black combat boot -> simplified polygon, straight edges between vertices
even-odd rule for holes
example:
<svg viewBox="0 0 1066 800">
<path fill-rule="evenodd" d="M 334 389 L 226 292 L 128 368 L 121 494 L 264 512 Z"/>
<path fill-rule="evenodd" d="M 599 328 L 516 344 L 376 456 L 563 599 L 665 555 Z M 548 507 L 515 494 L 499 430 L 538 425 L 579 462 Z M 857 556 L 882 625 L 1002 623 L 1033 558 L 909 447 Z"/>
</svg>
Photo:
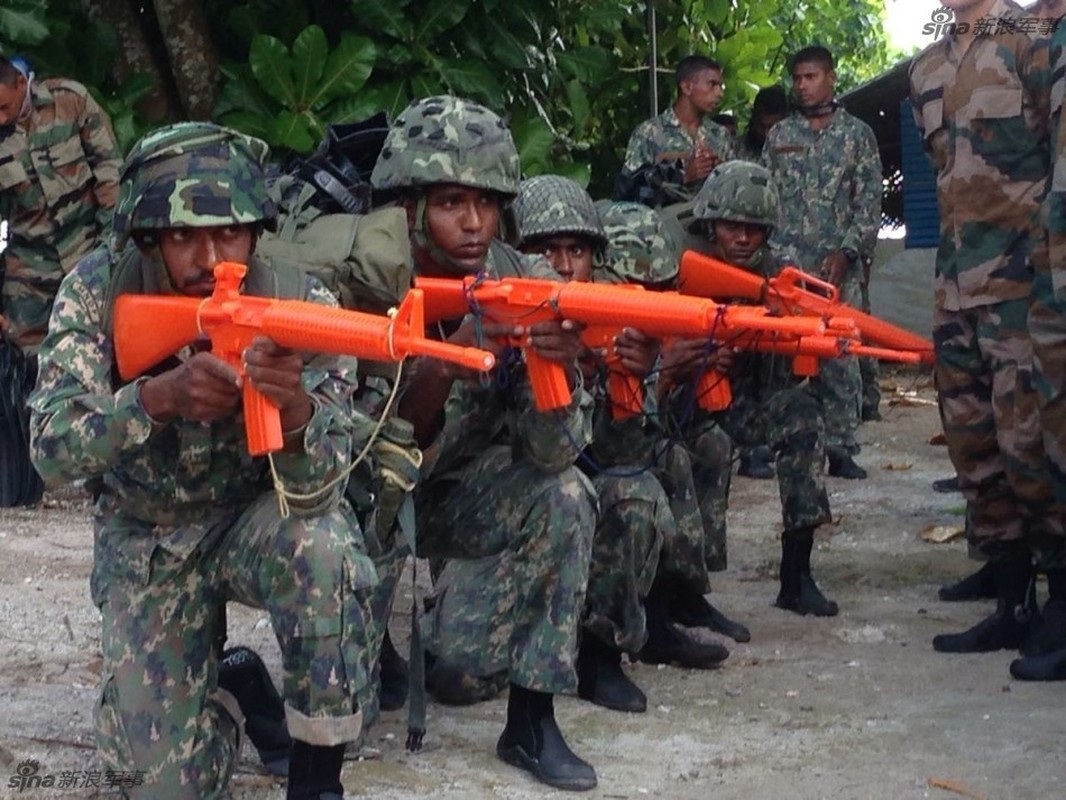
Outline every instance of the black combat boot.
<svg viewBox="0 0 1066 800">
<path fill-rule="evenodd" d="M 579 648 L 577 662 L 578 686 L 578 696 L 587 701 L 614 710 L 633 713 L 642 713 L 646 711 L 647 699 L 644 693 L 624 672 L 621 665 L 621 651 L 584 632 Z"/>
<path fill-rule="evenodd" d="M 308 744 L 299 740 L 293 740 L 291 752 L 286 800 L 342 800 L 344 792 L 341 776 L 346 745 L 321 746 Z"/>
<path fill-rule="evenodd" d="M 648 636 L 645 644 L 637 656 L 640 661 L 651 664 L 676 664 L 684 668 L 697 669 L 705 669 L 717 666 L 729 656 L 729 650 L 717 642 L 701 642 L 690 637 L 675 627 L 669 617 L 667 606 L 657 598 L 649 596 L 645 603 Z"/>
<path fill-rule="evenodd" d="M 940 652 L 958 653 L 989 652 L 1002 649 L 1016 649 L 1021 646 L 1030 630 L 1030 624 L 1035 604 L 1035 592 L 1032 567 L 1027 549 L 1019 548 L 998 556 L 991 561 L 997 596 L 997 606 L 994 613 L 966 631 L 955 634 L 942 634 L 933 638 L 934 649 Z"/>
<path fill-rule="evenodd" d="M 669 600 L 668 613 L 670 619 L 686 627 L 704 627 L 724 635 L 739 643 L 748 642 L 751 638 L 749 629 L 742 624 L 729 619 L 701 594 L 687 587 L 679 586 L 672 590 Z"/>
<path fill-rule="evenodd" d="M 225 651 L 219 663 L 218 686 L 234 696 L 245 718 L 245 733 L 256 749 L 265 768 L 274 775 L 283 776 L 287 774 L 291 741 L 287 728 L 283 702 L 260 656 L 248 647 L 236 647 Z"/>
<path fill-rule="evenodd" d="M 1010 665 L 1010 673 L 1016 679 L 1026 681 L 1057 681 L 1066 680 L 1066 646 L 1058 650 L 1046 654 L 1015 659 Z"/>
<path fill-rule="evenodd" d="M 1021 655 L 1029 657 L 1036 657 L 1050 654 L 1066 647 L 1066 570 L 1047 570 L 1047 577 L 1049 596 L 1042 613 L 1035 618 L 1030 634 L 1021 647 Z"/>
<path fill-rule="evenodd" d="M 554 717 L 553 695 L 510 684 L 506 725 L 497 743 L 497 754 L 504 762 L 529 772 L 540 781 L 554 788 L 571 791 L 588 791 L 597 785 L 596 773 L 592 766 L 574 754 L 565 741 Z"/>
<path fill-rule="evenodd" d="M 939 493 L 955 493 L 960 491 L 959 480 L 957 474 L 951 477 L 938 479 L 932 482 L 932 488 Z"/>
<path fill-rule="evenodd" d="M 828 472 L 830 476 L 853 480 L 860 480 L 868 478 L 866 470 L 857 464 L 847 450 L 841 447 L 827 447 L 826 452 L 828 463 Z"/>
<path fill-rule="evenodd" d="M 742 450 L 739 462 L 738 475 L 756 479 L 772 479 L 775 475 L 773 464 L 773 452 L 765 445 Z"/>
<path fill-rule="evenodd" d="M 383 640 L 378 667 L 378 676 L 380 688 L 379 695 L 379 706 L 382 711 L 393 711 L 401 709 L 405 704 L 407 699 L 409 683 L 409 676 L 407 664 L 397 651 L 391 641 L 392 640 L 387 630 Z"/>
<path fill-rule="evenodd" d="M 811 615 L 823 617 L 837 616 L 839 609 L 837 603 L 826 598 L 822 593 L 812 577 L 810 561 L 813 548 L 814 526 L 785 531 L 782 535 L 782 554 L 779 573 L 780 581 L 780 592 L 774 604 L 778 607 L 802 615 Z"/>
<path fill-rule="evenodd" d="M 938 591 L 939 599 L 946 602 L 958 602 L 985 599 L 993 599 L 997 597 L 992 562 L 986 562 L 979 570 L 954 583 L 941 586 Z"/>
</svg>

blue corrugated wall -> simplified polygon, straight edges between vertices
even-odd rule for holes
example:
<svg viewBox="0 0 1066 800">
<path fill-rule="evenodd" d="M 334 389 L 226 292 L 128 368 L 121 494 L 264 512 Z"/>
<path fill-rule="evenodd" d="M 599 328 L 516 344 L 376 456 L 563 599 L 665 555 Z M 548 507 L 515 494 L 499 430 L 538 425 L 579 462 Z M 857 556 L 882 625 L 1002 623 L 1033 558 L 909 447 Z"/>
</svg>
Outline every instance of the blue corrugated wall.
<svg viewBox="0 0 1066 800">
<path fill-rule="evenodd" d="M 903 202 L 904 222 L 906 227 L 905 248 L 936 247 L 939 241 L 939 215 L 936 195 L 935 174 L 931 162 L 923 149 L 921 139 L 914 120 L 910 99 L 901 101 L 901 156 L 903 179 Z"/>
</svg>

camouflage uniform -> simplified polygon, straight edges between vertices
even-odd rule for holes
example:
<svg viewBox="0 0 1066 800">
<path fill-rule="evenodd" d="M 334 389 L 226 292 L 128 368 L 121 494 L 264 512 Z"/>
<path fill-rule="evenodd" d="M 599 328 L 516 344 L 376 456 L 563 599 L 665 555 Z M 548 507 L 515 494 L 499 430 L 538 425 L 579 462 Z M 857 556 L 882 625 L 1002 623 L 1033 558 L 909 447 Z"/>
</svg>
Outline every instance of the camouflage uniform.
<svg viewBox="0 0 1066 800">
<path fill-rule="evenodd" d="M 952 36 L 928 46 L 912 63 L 910 77 L 915 119 L 936 169 L 942 235 L 936 263 L 934 337 L 937 356 L 935 374 L 948 448 L 964 493 L 974 504 L 972 534 L 978 549 L 994 559 L 1006 550 L 1016 551 L 1028 533 L 1043 539 L 1057 522 L 1045 513 L 1050 494 L 1045 468 L 1033 371 L 1032 345 L 1028 333 L 1028 301 L 1033 280 L 1033 263 L 1042 260 L 1039 208 L 1048 168 L 1049 65 L 1047 43 L 1018 26 L 1013 32 L 994 29 L 975 37 L 962 63 Z M 1017 20 L 1025 13 L 1013 3 L 997 0 L 986 16 Z"/>
<path fill-rule="evenodd" d="M 81 83 L 61 79 L 47 79 L 29 85 L 32 112 L 27 119 L 16 123 L 0 141 L 0 218 L 9 221 L 9 244 L 2 257 L 6 262 L 2 311 L 10 324 L 15 343 L 34 350 L 46 333 L 52 301 L 63 277 L 102 240 L 109 227 L 117 192 L 118 169 L 121 157 L 107 116 Z"/>
<path fill-rule="evenodd" d="M 816 132 L 800 114 L 793 114 L 770 128 L 760 162 L 770 170 L 781 200 L 781 216 L 770 243 L 783 252 L 792 252 L 803 269 L 826 278 L 822 261 L 833 252 L 847 248 L 857 254 L 839 288 L 840 300 L 859 307 L 861 256 L 873 253 L 881 219 L 882 173 L 876 140 L 870 127 L 838 107 L 826 127 Z M 861 379 L 857 359 L 849 357 L 825 362 L 811 385 L 814 397 L 821 403 L 826 429 L 826 445 L 857 454 L 856 432 L 860 421 Z"/>
<path fill-rule="evenodd" d="M 702 181 L 685 184 L 681 183 L 684 170 L 683 162 L 693 154 L 699 145 L 716 153 L 722 162 L 735 158 L 735 141 L 727 129 L 715 122 L 707 114 L 702 118 L 696 136 L 690 135 L 678 119 L 672 106 L 657 116 L 643 122 L 634 130 L 630 137 L 622 170 L 623 175 L 630 177 L 649 165 L 663 166 L 667 171 L 667 184 L 663 186 L 664 195 L 672 201 L 683 201 L 691 198 L 699 189 Z"/>
<path fill-rule="evenodd" d="M 493 380 L 483 383 L 455 381 L 445 406 L 443 428 L 425 452 L 421 482 L 415 493 L 419 557 L 447 560 L 437 586 L 437 603 L 422 627 L 430 635 L 425 649 L 467 672 L 485 676 L 497 671 L 494 660 L 506 668 L 513 685 L 551 694 L 575 691 L 576 634 L 584 603 L 595 516 L 595 494 L 587 478 L 573 465 L 591 435 L 591 398 L 578 387 L 568 408 L 550 413 L 537 413 L 525 369 L 517 361 L 504 359 Z M 513 197 L 518 187 L 518 155 L 505 122 L 478 104 L 453 97 L 432 97 L 413 103 L 395 120 L 372 175 L 374 190 L 412 192 L 418 199 L 411 239 L 444 264 L 451 264 L 425 231 L 423 188 L 440 183 L 465 185 Z M 558 278 L 543 258 L 525 257 L 497 240 L 483 269 L 489 277 L 524 276 Z"/>
<path fill-rule="evenodd" d="M 614 419 L 606 389 L 605 374 L 589 388 L 595 403 L 593 439 L 585 451 L 582 466 L 596 488 L 600 510 L 594 538 L 582 630 L 595 636 L 611 647 L 635 656 L 646 639 L 646 621 L 643 603 L 654 580 L 663 539 L 674 537 L 674 523 L 664 491 L 649 469 L 653 461 L 656 436 L 649 417 L 638 415 L 624 420 Z M 540 237 L 568 235 L 583 237 L 593 250 L 594 281 L 609 279 L 614 261 L 603 262 L 608 239 L 590 196 L 579 185 L 561 176 L 537 176 L 522 182 L 515 206 L 520 243 Z"/>
<path fill-rule="evenodd" d="M 179 419 L 153 424 L 139 398 L 140 380 L 118 383 L 110 319 L 117 294 L 166 292 L 170 282 L 159 251 L 128 244 L 131 231 L 171 227 L 260 223 L 274 215 L 261 178 L 267 147 L 260 141 L 205 123 L 184 123 L 150 134 L 134 150 L 124 168 L 111 252 L 102 248 L 83 260 L 61 284 L 40 356 L 41 375 L 31 400 L 33 460 L 50 484 L 88 477 L 99 479 L 100 492 L 93 514 L 95 539 L 91 594 L 103 617 L 102 696 L 96 711 L 97 743 L 106 765 L 119 771 L 144 771 L 146 780 L 131 795 L 203 798 L 222 796 L 235 763 L 241 713 L 230 693 L 218 689 L 216 649 L 220 609 L 228 599 L 268 610 L 281 651 L 286 718 L 291 736 L 314 745 L 335 745 L 357 738 L 362 722 L 356 701 L 366 690 L 365 591 L 374 581 L 373 565 L 364 554 L 360 533 L 338 488 L 314 501 L 292 500 L 293 516 L 280 517 L 266 460 L 248 455 L 242 414 L 209 424 Z M 340 474 L 349 463 L 358 421 L 350 404 L 356 381 L 354 358 L 315 357 L 302 374 L 315 409 L 303 435 L 303 452 L 274 454 L 274 465 L 289 492 L 312 493 Z M 285 274 L 253 257 L 244 291 L 266 295 Z M 321 284 L 291 281 L 308 300 L 336 305 Z"/>
</svg>

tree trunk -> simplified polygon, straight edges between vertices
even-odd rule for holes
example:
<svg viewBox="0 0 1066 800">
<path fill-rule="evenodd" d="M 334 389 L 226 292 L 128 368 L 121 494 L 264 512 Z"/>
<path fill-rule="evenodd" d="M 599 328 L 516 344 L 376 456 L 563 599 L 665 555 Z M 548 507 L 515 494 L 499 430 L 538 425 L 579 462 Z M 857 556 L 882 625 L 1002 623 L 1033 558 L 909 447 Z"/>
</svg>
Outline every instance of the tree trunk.
<svg viewBox="0 0 1066 800">
<path fill-rule="evenodd" d="M 201 0 L 151 0 L 167 50 L 172 73 L 185 117 L 194 120 L 210 120 L 218 98 L 219 61 L 204 14 Z"/>
</svg>

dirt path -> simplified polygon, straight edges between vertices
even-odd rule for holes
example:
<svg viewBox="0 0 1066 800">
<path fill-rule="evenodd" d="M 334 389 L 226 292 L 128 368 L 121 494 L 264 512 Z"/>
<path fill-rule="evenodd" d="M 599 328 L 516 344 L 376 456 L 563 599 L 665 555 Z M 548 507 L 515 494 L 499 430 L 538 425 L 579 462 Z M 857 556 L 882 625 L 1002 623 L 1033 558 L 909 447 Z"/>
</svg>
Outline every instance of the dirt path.
<svg viewBox="0 0 1066 800">
<path fill-rule="evenodd" d="M 919 396 L 885 410 L 885 421 L 863 426 L 861 462 L 872 474 L 866 482 L 829 481 L 836 524 L 822 530 L 814 565 L 822 586 L 843 608 L 832 620 L 802 619 L 773 608 L 780 517 L 775 482 L 736 478 L 730 520 L 730 571 L 715 577 L 714 603 L 752 628 L 752 643 L 732 646 L 730 659 L 717 671 L 695 672 L 638 665 L 628 668 L 650 698 L 645 715 L 620 715 L 566 697 L 557 702 L 561 724 L 574 748 L 597 767 L 601 785 L 589 798 L 833 798 L 1062 798 L 1066 779 L 1066 685 L 1014 683 L 1007 672 L 1012 653 L 948 657 L 933 653 L 929 640 L 938 632 L 967 628 L 987 613 L 988 603 L 946 604 L 936 601 L 936 586 L 971 571 L 963 543 L 929 544 L 918 536 L 927 525 L 961 525 L 961 497 L 933 493 L 930 482 L 951 472 L 944 448 L 927 443 L 939 428 L 928 385 L 906 376 L 898 384 Z M 93 797 L 96 790 L 44 788 L 18 792 L 7 784 L 22 759 L 37 758 L 39 776 L 93 770 L 92 715 L 98 666 L 99 619 L 88 598 L 91 535 L 84 500 L 70 492 L 51 496 L 41 510 L 0 510 L 0 797 Z M 560 798 L 495 759 L 494 746 L 505 713 L 504 698 L 458 711 L 430 704 L 427 749 L 415 756 L 403 752 L 405 713 L 390 713 L 370 732 L 364 758 L 347 763 L 344 776 L 351 798 Z M 231 607 L 231 639 L 261 647 L 277 668 L 261 613 Z M 257 773 L 247 750 L 233 787 L 236 798 L 283 798 L 283 791 Z"/>
</svg>

